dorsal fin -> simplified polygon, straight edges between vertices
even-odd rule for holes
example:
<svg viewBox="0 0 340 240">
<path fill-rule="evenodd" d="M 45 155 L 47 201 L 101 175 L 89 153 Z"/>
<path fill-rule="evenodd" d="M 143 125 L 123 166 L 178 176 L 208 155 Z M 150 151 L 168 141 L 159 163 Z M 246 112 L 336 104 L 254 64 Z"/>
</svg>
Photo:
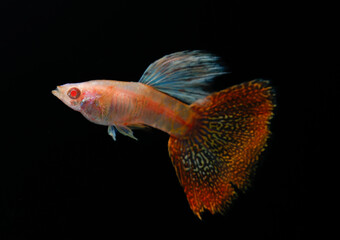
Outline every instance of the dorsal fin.
<svg viewBox="0 0 340 240">
<path fill-rule="evenodd" d="M 214 77 L 224 74 L 224 67 L 218 63 L 219 59 L 217 56 L 201 51 L 196 50 L 194 51 L 186 51 L 178 52 L 165 56 L 151 64 L 146 70 L 139 81 L 140 82 L 149 85 L 178 99 L 189 104 L 193 103 L 195 101 L 208 95 L 210 93 L 204 90 L 204 89 Z"/>
</svg>

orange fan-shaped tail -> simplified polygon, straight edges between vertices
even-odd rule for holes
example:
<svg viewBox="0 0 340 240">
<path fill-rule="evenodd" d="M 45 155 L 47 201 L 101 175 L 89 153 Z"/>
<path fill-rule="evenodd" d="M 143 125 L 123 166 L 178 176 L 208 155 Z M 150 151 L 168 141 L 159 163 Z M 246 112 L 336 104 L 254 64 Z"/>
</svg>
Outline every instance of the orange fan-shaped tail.
<svg viewBox="0 0 340 240">
<path fill-rule="evenodd" d="M 192 211 L 200 218 L 200 213 L 206 209 L 213 213 L 220 212 L 236 197 L 235 186 L 243 192 L 250 184 L 250 177 L 255 168 L 259 155 L 263 150 L 270 132 L 268 127 L 274 107 L 273 101 L 273 92 L 267 81 L 256 80 L 244 83 L 213 94 L 192 104 L 192 108 L 197 114 L 192 131 L 186 136 L 180 138 L 170 137 L 169 144 L 169 153 L 180 182 L 183 187 Z"/>
</svg>

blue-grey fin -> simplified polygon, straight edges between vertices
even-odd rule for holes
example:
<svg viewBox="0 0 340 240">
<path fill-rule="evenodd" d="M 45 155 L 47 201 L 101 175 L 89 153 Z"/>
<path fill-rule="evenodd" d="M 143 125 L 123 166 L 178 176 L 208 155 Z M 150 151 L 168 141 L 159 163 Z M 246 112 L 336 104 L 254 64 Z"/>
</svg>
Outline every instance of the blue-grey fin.
<svg viewBox="0 0 340 240">
<path fill-rule="evenodd" d="M 116 130 L 114 125 L 112 125 L 108 127 L 108 134 L 112 137 L 115 142 L 116 140 Z"/>
<path fill-rule="evenodd" d="M 139 81 L 140 82 L 149 85 L 178 99 L 189 104 L 201 98 L 203 98 L 210 94 L 209 92 L 204 89 L 213 79 L 215 77 L 226 73 L 224 67 L 219 63 L 220 61 L 219 57 L 206 52 L 196 50 L 194 51 L 186 51 L 178 52 L 165 56 L 151 64 L 146 70 Z"/>
<path fill-rule="evenodd" d="M 130 137 L 136 140 L 139 140 L 133 135 L 133 131 L 128 127 L 123 125 L 115 125 L 116 130 L 122 134 L 126 136 Z"/>
</svg>

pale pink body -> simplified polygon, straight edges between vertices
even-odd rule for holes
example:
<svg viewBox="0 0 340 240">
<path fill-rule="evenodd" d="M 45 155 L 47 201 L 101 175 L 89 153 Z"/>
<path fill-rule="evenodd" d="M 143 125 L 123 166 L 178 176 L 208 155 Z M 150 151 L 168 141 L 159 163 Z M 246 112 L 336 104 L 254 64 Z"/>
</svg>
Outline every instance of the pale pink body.
<svg viewBox="0 0 340 240">
<path fill-rule="evenodd" d="M 191 127 L 193 114 L 188 105 L 183 103 L 172 97 L 142 83 L 132 82 L 107 81 L 103 82 L 105 95 L 105 101 L 104 102 L 110 109 L 108 116 L 109 117 L 105 125 L 109 125 L 112 123 L 119 125 L 137 125 L 144 124 L 159 129 L 168 133 L 171 135 L 184 135 Z"/>
<path fill-rule="evenodd" d="M 76 87 L 82 90 L 82 94 L 78 100 L 70 103 L 63 101 L 70 106 L 74 105 L 73 109 L 79 111 L 89 120 L 95 123 L 103 125 L 129 126 L 142 125 L 150 126 L 161 130 L 173 136 L 183 136 L 192 126 L 193 112 L 188 105 L 168 95 L 157 90 L 150 86 L 137 82 L 127 82 L 107 80 L 94 80 L 75 84 L 67 84 L 58 87 L 58 93 L 53 93 L 57 96 L 59 92 L 63 92 L 72 87 Z M 64 100 L 69 101 L 66 94 L 59 94 L 59 98 L 66 95 Z M 92 102 L 86 100 L 94 98 Z M 81 102 L 87 102 L 84 104 Z"/>
</svg>

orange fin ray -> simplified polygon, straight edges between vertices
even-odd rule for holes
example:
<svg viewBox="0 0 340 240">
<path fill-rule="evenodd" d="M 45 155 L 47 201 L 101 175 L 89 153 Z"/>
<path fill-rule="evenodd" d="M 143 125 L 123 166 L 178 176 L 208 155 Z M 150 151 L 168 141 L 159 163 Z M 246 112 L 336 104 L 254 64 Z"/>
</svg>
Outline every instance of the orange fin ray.
<svg viewBox="0 0 340 240">
<path fill-rule="evenodd" d="M 250 177 L 254 172 L 259 155 L 263 150 L 270 132 L 268 124 L 273 114 L 273 92 L 267 81 L 256 80 L 238 85 L 213 94 L 192 104 L 192 108 L 197 114 L 195 125 L 190 134 L 182 138 L 170 137 L 169 144 L 169 153 L 180 182 L 184 189 L 190 206 L 194 213 L 200 218 L 200 213 L 206 209 L 213 213 L 222 212 L 226 205 L 230 204 L 236 196 L 235 186 L 243 192 L 250 184 Z"/>
</svg>

